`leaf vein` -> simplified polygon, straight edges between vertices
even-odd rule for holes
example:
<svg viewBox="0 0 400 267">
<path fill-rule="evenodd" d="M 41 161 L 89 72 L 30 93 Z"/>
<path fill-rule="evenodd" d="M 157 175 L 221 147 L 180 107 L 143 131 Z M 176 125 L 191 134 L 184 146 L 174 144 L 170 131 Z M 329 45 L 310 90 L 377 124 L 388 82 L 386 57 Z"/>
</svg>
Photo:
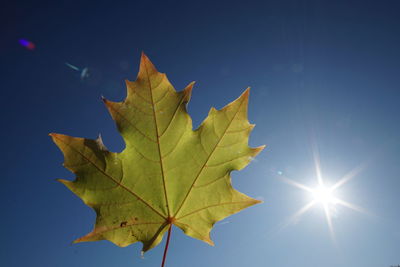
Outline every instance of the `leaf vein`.
<svg viewBox="0 0 400 267">
<path fill-rule="evenodd" d="M 165 217 L 153 207 L 137 194 L 122 184 L 112 176 L 105 172 L 96 164 L 78 150 L 69 144 L 60 139 L 55 136 L 53 136 L 62 142 L 73 150 L 77 153 L 81 155 L 82 157 L 83 158 L 89 162 L 99 171 L 106 177 L 110 179 L 118 185 L 120 186 L 139 200 L 152 210 L 161 217 L 165 219 Z"/>
<path fill-rule="evenodd" d="M 183 101 L 186 96 L 184 91 L 182 95 L 182 97 L 175 109 L 174 113 L 164 130 L 159 137 L 161 138 L 167 131 L 169 128 L 172 122 L 176 115 L 180 105 L 181 105 Z"/>
<path fill-rule="evenodd" d="M 234 202 L 227 202 L 210 205 L 193 211 L 186 214 L 176 219 L 177 220 L 179 220 L 185 217 L 187 217 L 199 212 L 203 211 L 203 210 L 215 207 L 227 205 L 243 204 L 246 203 L 255 203 L 255 201 L 236 201 Z"/>
<path fill-rule="evenodd" d="M 197 188 L 199 188 L 208 186 L 224 178 L 228 178 L 229 176 L 228 172 L 227 174 L 224 174 L 224 175 L 217 178 L 211 181 L 200 185 L 196 185 L 196 184 L 192 187 Z"/>
<path fill-rule="evenodd" d="M 111 108 L 110 109 L 114 110 L 118 115 L 126 121 L 133 127 L 144 137 L 150 141 L 154 143 L 155 143 L 157 142 L 146 135 L 136 127 L 136 125 L 132 122 L 119 112 L 120 111 L 114 108 L 110 105 L 107 106 Z"/>
<path fill-rule="evenodd" d="M 230 126 L 233 120 L 237 115 L 244 101 L 243 99 L 240 104 L 240 105 L 232 118 L 232 120 L 231 118 L 228 125 L 226 128 L 223 133 L 206 160 L 199 171 L 194 180 L 188 191 L 183 200 L 180 206 L 177 210 L 175 215 L 176 217 L 179 213 L 184 204 L 185 204 L 188 197 L 191 192 L 192 189 L 198 178 L 206 166 L 206 165 L 212 154 L 213 154 L 219 143 L 223 138 L 227 130 Z M 200 134 L 200 138 L 201 140 L 201 136 Z"/>
<path fill-rule="evenodd" d="M 207 164 L 206 163 L 206 167 L 217 167 L 221 165 L 226 164 L 226 163 L 231 162 L 238 159 L 245 157 L 250 157 L 247 155 L 241 155 L 243 156 L 236 157 L 227 161 L 214 164 L 209 165 Z"/>
<path fill-rule="evenodd" d="M 163 222 L 145 222 L 141 223 L 132 223 L 128 224 L 127 222 L 126 226 L 114 226 L 110 228 L 109 227 L 105 227 L 108 229 L 104 230 L 90 233 L 89 234 L 83 237 L 91 237 L 96 235 L 100 235 L 111 231 L 118 230 L 129 227 L 144 225 L 161 224 L 165 223 Z"/>
</svg>

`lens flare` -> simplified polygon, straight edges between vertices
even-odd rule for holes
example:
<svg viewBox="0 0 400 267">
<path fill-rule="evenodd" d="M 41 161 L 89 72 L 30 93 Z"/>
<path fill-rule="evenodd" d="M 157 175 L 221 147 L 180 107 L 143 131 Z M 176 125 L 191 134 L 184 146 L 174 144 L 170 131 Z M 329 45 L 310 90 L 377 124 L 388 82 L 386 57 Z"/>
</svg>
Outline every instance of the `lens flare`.
<svg viewBox="0 0 400 267">
<path fill-rule="evenodd" d="M 34 50 L 36 47 L 34 43 L 25 39 L 20 39 L 19 42 L 20 44 L 29 50 Z"/>
</svg>

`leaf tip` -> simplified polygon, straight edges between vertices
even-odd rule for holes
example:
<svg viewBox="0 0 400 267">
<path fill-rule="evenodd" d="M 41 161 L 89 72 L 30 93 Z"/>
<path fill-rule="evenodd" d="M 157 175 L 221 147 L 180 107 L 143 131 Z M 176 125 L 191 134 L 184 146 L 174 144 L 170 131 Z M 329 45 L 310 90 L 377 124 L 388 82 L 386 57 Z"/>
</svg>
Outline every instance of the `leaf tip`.
<svg viewBox="0 0 400 267">
<path fill-rule="evenodd" d="M 244 91 L 242 95 L 247 98 L 249 96 L 250 92 L 250 87 L 247 87 L 245 91 Z"/>
<path fill-rule="evenodd" d="M 186 103 L 189 102 L 189 101 L 191 97 L 193 87 L 195 83 L 195 81 L 193 81 L 187 85 L 184 89 L 183 92 L 184 96 L 184 100 Z"/>
<path fill-rule="evenodd" d="M 81 238 L 79 238 L 74 240 L 70 243 L 74 244 L 81 243 L 82 242 Z"/>
<path fill-rule="evenodd" d="M 55 179 L 55 181 L 59 182 L 68 187 L 68 183 L 69 184 L 72 182 L 64 179 Z"/>
<path fill-rule="evenodd" d="M 142 63 L 146 63 L 146 64 L 150 63 L 152 67 L 153 66 L 154 67 L 151 61 L 148 56 L 143 52 L 145 51 L 142 51 L 141 54 L 141 60 L 140 65 L 142 65 Z"/>
<path fill-rule="evenodd" d="M 110 101 L 105 98 L 106 97 L 101 96 L 101 101 L 106 105 L 104 106 L 108 107 L 110 103 Z"/>
<path fill-rule="evenodd" d="M 255 148 L 255 150 L 257 154 L 261 152 L 266 146 L 267 145 L 262 145 L 260 146 Z"/>
<path fill-rule="evenodd" d="M 138 80 L 143 79 L 148 79 L 145 77 L 148 77 L 154 74 L 158 73 L 157 69 L 144 52 L 142 52 L 141 57 L 139 69 L 139 72 L 137 78 Z"/>
<path fill-rule="evenodd" d="M 54 133 L 49 133 L 48 135 L 52 138 L 54 138 L 60 134 Z"/>
<path fill-rule="evenodd" d="M 263 200 L 255 199 L 254 202 L 254 204 L 260 204 L 265 202 Z"/>
<path fill-rule="evenodd" d="M 57 145 L 58 138 L 59 140 L 62 135 L 61 134 L 53 133 L 49 133 L 48 135 L 52 138 L 53 142 L 55 142 Z"/>
<path fill-rule="evenodd" d="M 239 99 L 244 102 L 247 103 L 249 98 L 250 91 L 250 87 L 249 87 L 233 102 L 232 102 L 233 104 L 236 100 L 240 100 Z M 247 104 L 244 105 L 247 106 Z"/>
<path fill-rule="evenodd" d="M 184 92 L 191 93 L 192 90 L 194 86 L 194 84 L 197 82 L 193 81 L 191 82 L 185 87 Z"/>
<path fill-rule="evenodd" d="M 209 237 L 203 241 L 205 241 L 205 242 L 211 246 L 215 246 L 215 244 Z"/>
</svg>

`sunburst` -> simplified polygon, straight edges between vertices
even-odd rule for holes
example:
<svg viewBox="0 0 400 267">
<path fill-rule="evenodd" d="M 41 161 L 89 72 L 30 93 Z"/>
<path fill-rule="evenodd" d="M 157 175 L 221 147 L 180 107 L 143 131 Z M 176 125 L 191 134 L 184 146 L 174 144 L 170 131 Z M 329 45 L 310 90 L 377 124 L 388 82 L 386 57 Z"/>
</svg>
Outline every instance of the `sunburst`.
<svg viewBox="0 0 400 267">
<path fill-rule="evenodd" d="M 279 177 L 285 182 L 291 185 L 301 189 L 307 192 L 312 196 L 312 200 L 302 207 L 294 214 L 289 218 L 288 224 L 296 220 L 313 207 L 317 205 L 322 206 L 325 214 L 327 225 L 328 225 L 330 234 L 333 240 L 335 240 L 335 238 L 332 221 L 332 212 L 337 204 L 362 213 L 367 213 L 364 209 L 337 197 L 335 193 L 338 189 L 357 175 L 364 169 L 365 165 L 358 166 L 339 179 L 333 186 L 329 186 L 325 185 L 320 166 L 319 156 L 316 149 L 314 149 L 314 162 L 317 181 L 317 186 L 313 187 L 309 187 L 286 177 L 282 172 L 278 172 Z"/>
</svg>

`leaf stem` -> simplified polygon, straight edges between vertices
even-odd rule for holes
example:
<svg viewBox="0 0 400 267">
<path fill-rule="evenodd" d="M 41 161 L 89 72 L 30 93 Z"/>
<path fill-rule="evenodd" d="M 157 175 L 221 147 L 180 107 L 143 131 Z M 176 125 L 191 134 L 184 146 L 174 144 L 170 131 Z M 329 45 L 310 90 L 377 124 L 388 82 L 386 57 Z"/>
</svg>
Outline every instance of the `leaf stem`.
<svg viewBox="0 0 400 267">
<path fill-rule="evenodd" d="M 167 239 L 165 247 L 163 256 L 162 263 L 161 267 L 164 267 L 166 259 L 166 257 L 169 245 L 171 233 L 172 227 L 172 223 L 170 223 L 169 226 Z"/>
</svg>

